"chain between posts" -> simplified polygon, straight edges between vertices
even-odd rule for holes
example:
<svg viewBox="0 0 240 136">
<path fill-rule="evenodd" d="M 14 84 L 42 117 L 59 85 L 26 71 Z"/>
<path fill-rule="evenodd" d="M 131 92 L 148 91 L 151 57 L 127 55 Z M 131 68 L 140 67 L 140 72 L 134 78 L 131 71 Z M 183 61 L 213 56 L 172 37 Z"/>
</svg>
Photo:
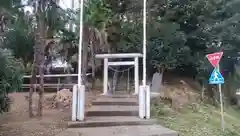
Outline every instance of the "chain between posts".
<svg viewBox="0 0 240 136">
<path fill-rule="evenodd" d="M 111 67 L 108 67 L 115 72 L 122 73 L 126 71 L 128 71 L 128 75 L 127 84 L 127 90 L 129 91 L 130 90 L 129 83 L 130 77 L 129 70 L 135 66 L 131 66 L 131 67 L 126 68 L 128 69 L 118 70 Z"/>
<path fill-rule="evenodd" d="M 132 66 L 126 69 L 120 70 L 115 69 L 109 66 L 110 69 L 116 72 L 124 72 L 129 70 L 135 66 Z"/>
</svg>

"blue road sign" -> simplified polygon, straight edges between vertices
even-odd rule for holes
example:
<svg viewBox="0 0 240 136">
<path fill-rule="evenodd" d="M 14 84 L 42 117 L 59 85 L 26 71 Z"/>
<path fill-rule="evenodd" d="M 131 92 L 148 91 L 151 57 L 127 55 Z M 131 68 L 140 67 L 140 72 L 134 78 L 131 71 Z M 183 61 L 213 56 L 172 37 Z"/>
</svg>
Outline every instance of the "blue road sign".
<svg viewBox="0 0 240 136">
<path fill-rule="evenodd" d="M 216 69 L 215 68 L 211 74 L 211 75 L 209 79 L 209 84 L 223 84 L 224 83 L 224 79 L 220 72 Z"/>
</svg>

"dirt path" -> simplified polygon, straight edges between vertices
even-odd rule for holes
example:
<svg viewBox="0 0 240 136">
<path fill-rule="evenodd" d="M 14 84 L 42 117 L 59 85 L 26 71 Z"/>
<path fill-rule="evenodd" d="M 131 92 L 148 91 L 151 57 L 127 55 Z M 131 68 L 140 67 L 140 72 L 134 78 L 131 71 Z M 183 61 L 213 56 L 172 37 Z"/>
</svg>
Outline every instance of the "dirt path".
<svg viewBox="0 0 240 136">
<path fill-rule="evenodd" d="M 43 117 L 41 118 L 29 118 L 28 115 L 28 102 L 25 97 L 29 94 L 27 93 L 13 93 L 9 96 L 13 99 L 13 103 L 11 105 L 11 111 L 8 113 L 3 114 L 5 115 L 0 115 L 0 136 L 54 136 L 62 131 L 66 129 L 66 125 L 67 123 L 70 119 L 71 108 L 63 109 L 44 108 L 43 111 Z M 90 96 L 89 99 L 94 99 L 93 95 L 88 95 L 86 96 Z"/>
</svg>

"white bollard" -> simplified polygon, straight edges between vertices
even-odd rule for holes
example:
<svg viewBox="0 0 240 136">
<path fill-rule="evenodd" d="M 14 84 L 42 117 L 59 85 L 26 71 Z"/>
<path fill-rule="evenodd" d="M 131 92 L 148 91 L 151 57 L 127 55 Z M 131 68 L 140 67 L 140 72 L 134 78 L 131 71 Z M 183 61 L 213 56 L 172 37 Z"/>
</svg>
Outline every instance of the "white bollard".
<svg viewBox="0 0 240 136">
<path fill-rule="evenodd" d="M 78 86 L 76 85 L 73 86 L 72 101 L 72 121 L 76 121 L 77 120 L 77 116 L 76 118 L 77 114 L 77 104 L 78 90 Z"/>
<path fill-rule="evenodd" d="M 139 117 L 142 119 L 146 118 L 145 117 L 145 99 L 144 95 L 145 97 L 144 93 L 145 95 L 144 90 L 144 86 L 140 86 L 139 89 L 139 95 L 138 93 L 139 97 L 139 101 L 138 99 L 139 103 Z"/>
<path fill-rule="evenodd" d="M 85 86 L 84 85 L 80 85 L 79 87 L 78 85 L 78 99 L 77 108 L 78 106 L 77 111 L 77 119 L 80 121 L 84 121 L 85 109 Z"/>
<path fill-rule="evenodd" d="M 145 104 L 146 108 L 145 111 L 145 117 L 146 119 L 150 119 L 150 113 L 151 109 L 150 100 L 150 86 L 147 85 L 145 88 L 145 92 L 144 90 L 145 94 Z"/>
</svg>

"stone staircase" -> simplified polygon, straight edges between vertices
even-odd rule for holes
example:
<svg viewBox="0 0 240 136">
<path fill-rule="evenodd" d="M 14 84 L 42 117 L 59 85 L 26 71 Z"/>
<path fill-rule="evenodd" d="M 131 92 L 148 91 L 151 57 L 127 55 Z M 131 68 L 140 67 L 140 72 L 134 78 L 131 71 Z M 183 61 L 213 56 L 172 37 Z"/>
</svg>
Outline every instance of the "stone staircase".
<svg viewBox="0 0 240 136">
<path fill-rule="evenodd" d="M 115 94 L 111 96 L 100 96 L 97 100 L 93 101 L 92 105 L 86 113 L 86 121 L 82 122 L 69 122 L 68 125 L 69 128 L 65 131 L 59 134 L 58 136 L 93 136 L 97 135 L 112 136 L 151 136 L 179 136 L 176 132 L 163 127 L 159 125 L 157 125 L 157 121 L 153 119 L 146 120 L 138 118 L 138 104 L 137 97 L 128 95 L 119 94 Z"/>
<path fill-rule="evenodd" d="M 133 94 L 134 88 L 134 81 L 132 80 L 129 81 L 129 90 L 127 90 L 128 86 L 128 82 L 127 79 L 121 79 L 123 80 L 119 80 L 116 85 L 115 88 L 115 93 L 120 92 L 127 91 L 128 93 L 132 92 Z"/>
</svg>

